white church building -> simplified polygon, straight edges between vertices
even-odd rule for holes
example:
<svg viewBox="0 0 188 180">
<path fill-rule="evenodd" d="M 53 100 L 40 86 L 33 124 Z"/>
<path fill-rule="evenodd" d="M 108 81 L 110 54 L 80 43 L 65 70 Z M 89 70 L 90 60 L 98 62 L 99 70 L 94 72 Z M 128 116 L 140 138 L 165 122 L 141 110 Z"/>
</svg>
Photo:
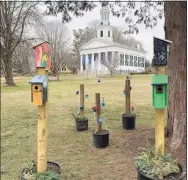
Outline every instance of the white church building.
<svg viewBox="0 0 188 180">
<path fill-rule="evenodd" d="M 90 73 L 105 74 L 109 73 L 109 71 L 106 65 L 104 65 L 106 61 L 111 62 L 111 64 L 113 60 L 118 59 L 118 63 L 116 68 L 116 72 L 119 71 L 120 73 L 129 72 L 137 72 L 144 71 L 145 67 L 145 61 L 146 51 L 141 50 L 140 48 L 140 44 L 137 45 L 137 48 L 113 42 L 112 29 L 110 25 L 109 14 L 110 16 L 110 11 L 107 6 L 103 6 L 100 11 L 100 26 L 97 30 L 97 37 L 91 40 L 82 46 L 81 46 L 79 50 L 80 54 L 80 73 L 84 73 L 88 72 Z M 110 64 L 109 62 L 108 65 Z M 116 61 L 117 64 L 117 60 Z"/>
</svg>

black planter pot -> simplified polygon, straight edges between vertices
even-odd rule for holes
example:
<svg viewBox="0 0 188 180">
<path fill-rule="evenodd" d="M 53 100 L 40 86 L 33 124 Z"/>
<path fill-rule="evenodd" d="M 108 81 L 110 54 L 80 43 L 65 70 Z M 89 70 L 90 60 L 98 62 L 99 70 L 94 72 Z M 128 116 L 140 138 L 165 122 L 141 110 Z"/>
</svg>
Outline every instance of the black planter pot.
<svg viewBox="0 0 188 180">
<path fill-rule="evenodd" d="M 76 130 L 79 131 L 83 131 L 88 130 L 88 119 L 84 119 L 82 120 L 76 120 Z"/>
<path fill-rule="evenodd" d="M 157 178 L 153 178 L 146 176 L 148 175 L 144 175 L 143 171 L 142 173 L 137 167 L 137 180 L 161 180 Z M 179 175 L 181 176 L 171 178 L 165 179 L 163 180 L 183 180 L 185 176 L 186 175 L 182 174 Z M 179 165 L 180 171 L 182 173 L 183 173 L 183 168 L 179 163 L 178 167 Z"/>
<path fill-rule="evenodd" d="M 105 130 L 102 130 L 102 132 L 98 133 L 93 132 L 93 143 L 96 148 L 104 148 L 108 146 L 109 144 L 109 131 Z"/>
<path fill-rule="evenodd" d="M 48 170 L 53 171 L 56 173 L 59 174 L 61 173 L 61 167 L 56 163 L 48 161 L 47 164 L 47 171 L 50 171 Z M 32 169 L 28 169 L 28 168 L 23 169 L 20 177 L 20 180 L 27 180 L 25 177 L 26 171 L 32 171 L 34 173 L 38 172 L 37 171 L 37 166 L 38 165 L 34 164 Z"/>
<path fill-rule="evenodd" d="M 124 114 L 120 115 L 122 116 L 122 121 L 123 129 L 130 130 L 134 130 L 135 128 L 136 115 L 135 114 L 129 115 Z"/>
</svg>

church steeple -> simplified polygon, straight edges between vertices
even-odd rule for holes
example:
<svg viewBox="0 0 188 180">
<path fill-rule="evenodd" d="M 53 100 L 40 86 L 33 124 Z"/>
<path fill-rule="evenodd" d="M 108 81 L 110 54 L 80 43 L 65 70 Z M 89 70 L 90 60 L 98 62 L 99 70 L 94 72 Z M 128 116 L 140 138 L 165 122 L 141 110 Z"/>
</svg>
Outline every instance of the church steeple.
<svg viewBox="0 0 188 180">
<path fill-rule="evenodd" d="M 110 25 L 109 19 L 110 9 L 109 11 L 108 6 L 103 6 L 100 11 L 100 17 L 101 25 Z"/>
<path fill-rule="evenodd" d="M 113 41 L 112 34 L 112 27 L 110 27 L 110 18 L 109 20 L 110 11 L 108 7 L 108 6 L 105 5 L 104 7 L 103 5 L 100 11 L 100 26 L 97 30 L 97 38 L 106 40 L 111 41 Z"/>
</svg>

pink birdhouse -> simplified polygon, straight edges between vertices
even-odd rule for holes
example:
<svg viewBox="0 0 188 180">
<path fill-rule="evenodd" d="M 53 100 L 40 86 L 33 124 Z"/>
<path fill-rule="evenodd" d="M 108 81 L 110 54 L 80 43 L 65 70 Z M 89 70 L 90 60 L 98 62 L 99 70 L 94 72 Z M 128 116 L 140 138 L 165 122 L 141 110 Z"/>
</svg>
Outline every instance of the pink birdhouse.
<svg viewBox="0 0 188 180">
<path fill-rule="evenodd" d="M 46 41 L 39 43 L 31 47 L 35 50 L 35 55 L 36 67 L 45 67 L 47 71 L 48 69 L 49 71 L 51 64 L 51 52 L 50 43 Z"/>
</svg>

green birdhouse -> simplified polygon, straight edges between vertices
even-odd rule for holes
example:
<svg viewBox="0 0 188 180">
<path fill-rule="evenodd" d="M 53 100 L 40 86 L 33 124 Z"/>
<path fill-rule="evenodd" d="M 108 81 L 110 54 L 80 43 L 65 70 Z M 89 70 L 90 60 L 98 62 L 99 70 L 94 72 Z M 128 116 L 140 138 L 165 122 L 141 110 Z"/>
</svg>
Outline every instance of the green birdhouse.
<svg viewBox="0 0 188 180">
<path fill-rule="evenodd" d="M 158 75 L 153 75 L 152 78 L 152 104 L 155 108 L 160 109 L 165 109 L 168 104 L 168 86 L 167 88 L 168 81 L 168 77 L 169 76 L 160 74 Z"/>
</svg>

